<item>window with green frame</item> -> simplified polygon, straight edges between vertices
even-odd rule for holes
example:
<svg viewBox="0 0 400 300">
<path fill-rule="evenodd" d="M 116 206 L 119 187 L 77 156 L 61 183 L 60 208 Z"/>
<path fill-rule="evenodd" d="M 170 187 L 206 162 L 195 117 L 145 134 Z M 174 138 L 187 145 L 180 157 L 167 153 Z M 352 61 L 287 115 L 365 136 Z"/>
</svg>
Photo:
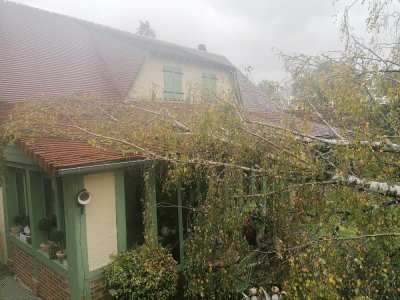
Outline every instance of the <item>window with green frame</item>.
<svg viewBox="0 0 400 300">
<path fill-rule="evenodd" d="M 49 234 L 53 233 L 56 230 L 61 230 L 65 235 L 65 227 L 63 203 L 62 190 L 62 181 L 59 179 L 54 179 L 47 177 L 43 177 L 42 181 L 43 187 L 43 191 L 44 217 L 50 218 L 53 226 L 49 232 Z M 66 241 L 64 241 L 64 246 L 66 246 Z"/>
<path fill-rule="evenodd" d="M 16 191 L 17 204 L 18 212 L 19 215 L 27 215 L 28 213 L 27 200 L 27 194 L 26 175 L 25 170 L 16 169 L 15 173 Z"/>
<path fill-rule="evenodd" d="M 184 245 L 187 235 L 189 225 L 192 217 L 191 213 L 191 207 L 197 207 L 199 199 L 205 197 L 206 189 L 202 184 L 183 184 L 177 183 L 174 187 L 169 185 L 165 186 L 165 179 L 167 170 L 162 168 L 156 177 L 155 183 L 156 187 L 157 227 L 158 243 L 169 250 L 173 257 L 177 262 L 179 268 L 183 268 L 185 255 L 184 250 Z"/>
<path fill-rule="evenodd" d="M 216 93 L 217 89 L 217 78 L 215 74 L 209 73 L 203 73 L 202 77 L 202 81 L 203 87 L 206 91 L 214 93 Z"/>
<path fill-rule="evenodd" d="M 163 67 L 164 89 L 164 95 L 165 99 L 170 100 L 182 100 L 183 95 L 182 88 L 182 77 L 183 73 L 179 67 L 169 66 L 165 66 Z"/>
<path fill-rule="evenodd" d="M 132 168 L 125 171 L 124 174 L 125 200 L 126 229 L 127 243 L 128 248 L 142 245 L 144 242 L 144 221 L 143 217 L 144 209 L 144 203 L 143 199 L 145 198 L 144 179 L 144 171 L 140 168 Z"/>
<path fill-rule="evenodd" d="M 169 250 L 179 265 L 182 261 L 181 246 L 183 242 L 180 230 L 182 229 L 182 216 L 181 214 L 178 196 L 177 189 L 173 188 L 173 189 L 166 190 L 164 185 L 165 183 L 165 178 L 166 170 L 162 170 L 160 176 L 156 176 L 156 196 L 158 235 L 158 243 Z"/>
</svg>

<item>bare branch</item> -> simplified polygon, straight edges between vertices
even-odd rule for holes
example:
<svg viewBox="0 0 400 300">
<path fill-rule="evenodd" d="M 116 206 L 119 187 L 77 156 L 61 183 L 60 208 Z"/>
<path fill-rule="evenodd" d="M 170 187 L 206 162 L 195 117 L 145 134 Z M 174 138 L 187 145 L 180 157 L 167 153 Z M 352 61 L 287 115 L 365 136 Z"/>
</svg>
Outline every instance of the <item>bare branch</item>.
<svg viewBox="0 0 400 300">
<path fill-rule="evenodd" d="M 296 246 L 285 249 L 282 249 L 282 253 L 289 252 L 300 250 L 311 246 L 315 244 L 329 242 L 342 242 L 360 240 L 373 238 L 396 237 L 400 237 L 400 233 L 392 232 L 394 233 L 385 233 L 367 234 L 358 236 L 348 237 L 325 237 L 317 239 L 311 240 L 309 242 Z M 277 250 L 269 251 L 253 250 L 253 251 L 264 254 L 273 254 L 278 252 Z"/>
<path fill-rule="evenodd" d="M 398 144 L 382 142 L 370 142 L 368 141 L 352 142 L 346 139 L 329 139 L 313 136 L 308 134 L 300 133 L 299 131 L 279 126 L 257 121 L 247 120 L 248 123 L 255 124 L 268 127 L 275 129 L 280 129 L 278 130 L 289 132 L 297 136 L 301 137 L 303 142 L 310 142 L 315 141 L 334 146 L 351 146 L 353 147 L 359 145 L 369 147 L 373 150 L 378 151 L 388 152 L 395 153 L 400 153 L 400 145 Z"/>
<path fill-rule="evenodd" d="M 77 125 L 65 124 L 51 124 L 41 122 L 44 124 L 51 126 L 66 127 L 73 128 L 95 137 L 108 140 L 127 145 L 139 151 L 141 151 L 144 156 L 148 156 L 155 159 L 166 161 L 178 164 L 187 164 L 215 166 L 219 166 L 236 169 L 239 169 L 246 172 L 250 172 L 262 174 L 269 172 L 263 169 L 252 168 L 244 166 L 231 163 L 227 163 L 218 161 L 207 160 L 191 159 L 186 160 L 170 158 L 166 156 L 160 155 L 146 148 L 140 146 L 131 142 L 121 139 L 92 132 L 84 128 Z"/>
<path fill-rule="evenodd" d="M 235 196 L 235 198 L 255 198 L 268 196 L 276 194 L 283 192 L 289 192 L 294 188 L 300 188 L 306 186 L 313 186 L 337 184 L 337 181 L 333 180 L 329 180 L 327 181 L 323 181 L 317 182 L 319 181 L 314 182 L 310 182 L 299 184 L 295 184 L 290 186 L 290 188 L 283 190 L 275 190 L 270 192 L 242 195 Z"/>
<path fill-rule="evenodd" d="M 347 176 L 337 175 L 332 179 L 348 186 L 356 186 L 360 188 L 370 190 L 368 191 L 373 191 L 385 196 L 392 196 L 400 199 L 400 185 L 392 185 L 385 182 L 380 182 L 361 179 L 355 176 Z"/>
<path fill-rule="evenodd" d="M 141 107 L 136 105 L 130 104 L 131 107 L 147 112 L 158 116 L 162 116 L 166 117 L 170 119 L 174 122 L 174 125 L 178 128 L 187 132 L 191 131 L 190 130 L 190 128 L 186 125 L 177 120 L 169 115 L 170 114 L 165 114 Z"/>
<path fill-rule="evenodd" d="M 307 102 L 312 108 L 320 119 L 331 131 L 334 135 L 340 139 L 343 139 L 343 137 L 332 127 L 318 111 L 312 103 L 307 99 Z"/>
<path fill-rule="evenodd" d="M 93 103 L 93 101 L 91 102 L 85 101 L 82 99 L 80 99 L 80 101 L 88 105 L 93 107 L 98 110 L 104 114 L 112 120 L 116 122 L 120 121 L 115 117 L 104 110 L 98 106 Z"/>
<path fill-rule="evenodd" d="M 358 45 L 369 52 L 376 57 L 377 57 L 377 60 L 385 64 L 386 68 L 389 69 L 389 65 L 388 64 L 396 65 L 396 66 L 400 67 L 400 65 L 397 63 L 396 62 L 384 59 L 374 51 L 370 48 L 366 46 L 359 41 L 353 36 L 352 37 L 353 41 Z"/>
<path fill-rule="evenodd" d="M 297 155 L 293 153 L 287 149 L 281 146 L 280 146 L 273 142 L 255 133 L 251 132 L 246 129 L 242 127 L 237 128 L 253 136 L 258 138 L 272 146 L 276 148 L 277 150 L 282 151 L 287 154 L 299 160 L 303 163 L 306 163 L 306 161 Z"/>
</svg>

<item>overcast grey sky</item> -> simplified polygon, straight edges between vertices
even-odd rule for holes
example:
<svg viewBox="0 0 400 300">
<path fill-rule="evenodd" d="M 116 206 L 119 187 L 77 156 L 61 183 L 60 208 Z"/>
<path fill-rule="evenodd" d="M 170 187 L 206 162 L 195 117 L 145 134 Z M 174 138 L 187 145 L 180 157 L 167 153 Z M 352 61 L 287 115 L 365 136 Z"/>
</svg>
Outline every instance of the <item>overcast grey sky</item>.
<svg viewBox="0 0 400 300">
<path fill-rule="evenodd" d="M 157 38 L 166 41 L 195 48 L 200 43 L 206 44 L 208 51 L 224 55 L 239 68 L 246 66 L 252 66 L 254 70 L 251 76 L 254 81 L 258 81 L 262 79 L 273 79 L 278 80 L 284 78 L 281 62 L 275 54 L 280 51 L 291 54 L 295 53 L 316 54 L 325 51 L 338 50 L 342 48 L 339 29 L 340 21 L 335 15 L 340 14 L 344 5 L 350 4 L 350 0 L 341 0 L 338 5 L 332 6 L 332 0 L 141 0 L 13 0 L 20 3 L 102 24 L 119 29 L 135 33 L 139 24 L 139 19 L 148 20 L 157 33 Z M 351 18 L 356 29 L 361 29 L 366 15 L 365 9 L 356 7 L 352 12 Z"/>
</svg>

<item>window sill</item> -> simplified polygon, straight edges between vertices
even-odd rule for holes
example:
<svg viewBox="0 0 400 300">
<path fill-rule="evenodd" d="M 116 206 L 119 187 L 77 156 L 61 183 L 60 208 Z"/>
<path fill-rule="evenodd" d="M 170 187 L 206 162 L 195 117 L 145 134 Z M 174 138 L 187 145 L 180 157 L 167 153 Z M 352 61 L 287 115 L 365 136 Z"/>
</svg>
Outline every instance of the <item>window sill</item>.
<svg viewBox="0 0 400 300">
<path fill-rule="evenodd" d="M 39 249 L 36 249 L 35 254 L 36 252 L 36 257 L 39 261 L 47 266 L 67 279 L 68 275 L 68 264 L 67 260 L 64 260 L 62 264 L 56 259 L 53 260 L 49 258 L 48 253 L 45 253 Z"/>
<path fill-rule="evenodd" d="M 11 233 L 9 233 L 10 240 L 15 244 L 26 251 L 26 252 L 31 253 L 32 253 L 32 245 L 27 243 L 27 242 L 25 239 L 15 235 Z"/>
<path fill-rule="evenodd" d="M 28 244 L 25 239 L 19 237 L 13 234 L 9 233 L 9 238 L 10 242 L 14 244 L 21 249 L 33 256 L 39 261 L 47 266 L 59 274 L 68 279 L 68 262 L 66 259 L 62 264 L 56 259 L 52 260 L 48 257 L 48 253 L 45 253 L 39 249 L 33 249 L 31 244 Z"/>
</svg>

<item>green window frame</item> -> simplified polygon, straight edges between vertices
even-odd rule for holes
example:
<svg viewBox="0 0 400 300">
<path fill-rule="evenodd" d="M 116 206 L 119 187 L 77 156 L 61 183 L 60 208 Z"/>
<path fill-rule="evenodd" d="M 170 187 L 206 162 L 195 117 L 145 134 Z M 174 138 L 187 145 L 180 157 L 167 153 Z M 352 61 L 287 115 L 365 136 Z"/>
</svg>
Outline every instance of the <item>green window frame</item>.
<svg viewBox="0 0 400 300">
<path fill-rule="evenodd" d="M 182 87 L 182 77 L 183 73 L 179 67 L 169 66 L 163 66 L 164 89 L 164 98 L 167 100 L 182 100 L 183 96 Z"/>
<path fill-rule="evenodd" d="M 55 218 L 54 227 L 50 232 L 50 234 L 57 230 L 61 230 L 65 235 L 65 228 L 64 207 L 62 191 L 62 180 L 59 178 L 52 178 L 47 176 L 43 176 L 41 180 L 42 184 L 43 212 L 42 218 L 43 217 Z M 64 245 L 66 248 L 66 239 Z"/>
<path fill-rule="evenodd" d="M 18 214 L 23 215 L 29 215 L 29 213 L 27 201 L 27 187 L 26 174 L 25 170 L 19 169 L 15 169 L 15 180 L 16 188 L 17 208 Z"/>
<path fill-rule="evenodd" d="M 214 93 L 218 92 L 217 91 L 217 79 L 216 74 L 209 73 L 205 73 L 205 71 L 202 76 L 202 81 L 203 87 L 206 91 Z"/>
<path fill-rule="evenodd" d="M 62 183 L 61 179 L 56 179 L 49 177 L 44 176 L 42 179 L 43 191 L 43 206 L 44 216 L 52 218 L 55 217 L 57 226 L 55 226 L 55 229 L 60 230 L 64 232 L 65 228 L 64 221 L 64 214 L 62 192 Z"/>
<path fill-rule="evenodd" d="M 176 182 L 175 188 L 171 187 L 167 190 L 164 190 L 164 181 L 166 170 L 165 166 L 150 170 L 147 191 L 147 195 L 150 207 L 152 211 L 153 224 L 153 228 L 157 237 L 157 243 L 164 247 L 168 247 L 177 263 L 177 271 L 183 271 L 185 263 L 185 257 L 184 246 L 187 236 L 189 212 L 190 207 L 199 199 L 203 197 L 201 184 L 197 184 L 193 186 L 189 186 L 181 183 L 180 181 Z M 167 234 L 170 232 L 172 236 L 165 236 L 165 232 L 164 225 L 167 225 L 168 229 Z M 173 222 L 168 225 L 168 220 Z"/>
</svg>

